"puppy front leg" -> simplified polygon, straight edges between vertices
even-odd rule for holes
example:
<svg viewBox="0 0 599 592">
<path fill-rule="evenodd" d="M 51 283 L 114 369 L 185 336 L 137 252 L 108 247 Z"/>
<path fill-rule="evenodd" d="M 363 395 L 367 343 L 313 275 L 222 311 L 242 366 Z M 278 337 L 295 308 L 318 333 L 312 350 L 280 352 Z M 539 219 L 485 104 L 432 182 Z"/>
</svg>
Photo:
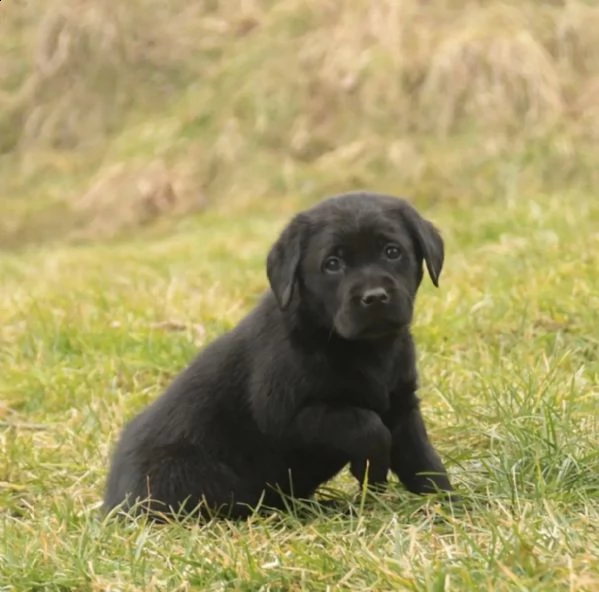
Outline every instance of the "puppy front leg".
<svg viewBox="0 0 599 592">
<path fill-rule="evenodd" d="M 305 407 L 297 414 L 293 423 L 294 440 L 304 448 L 312 450 L 316 453 L 320 451 L 346 457 L 350 463 L 351 473 L 362 485 L 367 477 L 369 485 L 380 485 L 386 483 L 390 463 L 391 449 L 391 434 L 379 416 L 372 411 L 355 407 L 331 406 L 324 404 L 316 404 Z"/>
<path fill-rule="evenodd" d="M 432 493 L 439 491 L 452 492 L 453 488 L 450 483 L 446 470 L 438 454 L 430 442 L 424 422 L 418 406 L 397 413 L 390 428 L 392 436 L 391 469 L 409 491 L 419 494 Z"/>
</svg>

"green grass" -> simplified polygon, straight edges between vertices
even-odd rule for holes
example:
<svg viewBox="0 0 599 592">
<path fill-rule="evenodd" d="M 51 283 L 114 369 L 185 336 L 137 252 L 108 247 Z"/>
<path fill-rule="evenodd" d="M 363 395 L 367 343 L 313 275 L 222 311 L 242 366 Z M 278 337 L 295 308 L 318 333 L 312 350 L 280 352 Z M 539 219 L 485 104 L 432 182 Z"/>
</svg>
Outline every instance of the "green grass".
<svg viewBox="0 0 599 592">
<path fill-rule="evenodd" d="M 207 2 L 132 0 L 117 7 L 105 0 L 3 1 L 0 14 L 0 590 L 500 590 L 598 590 L 599 581 L 599 202 L 594 194 L 599 178 L 598 2 L 418 0 L 277 0 Z M 347 472 L 330 485 L 357 505 L 356 517 L 272 515 L 240 524 L 214 523 L 196 527 L 103 523 L 98 513 L 111 447 L 125 421 L 155 397 L 201 346 L 236 323 L 266 287 L 264 264 L 267 249 L 291 212 L 318 196 L 358 187 L 409 194 L 443 230 L 448 250 L 440 291 L 425 283 L 419 296 L 415 326 L 425 415 L 434 441 L 470 505 L 460 513 L 406 493 L 396 482 L 379 500 L 362 508 Z"/>
<path fill-rule="evenodd" d="M 125 421 L 151 401 L 204 343 L 236 324 L 266 286 L 264 263 L 266 252 L 293 206 L 287 203 L 276 211 L 212 212 L 186 218 L 172 225 L 102 244 L 50 244 L 0 256 L 0 590 L 428 590 L 599 590 L 599 389 L 599 203 L 594 195 L 551 195 L 438 203 L 423 210 L 444 232 L 448 255 L 439 291 L 426 282 L 419 296 L 414 331 L 419 349 L 424 413 L 433 439 L 470 504 L 454 515 L 445 506 L 410 495 L 396 483 L 377 501 L 358 507 L 356 517 L 272 515 L 237 524 L 216 522 L 198 526 L 103 523 L 98 514 L 110 448 Z M 330 485 L 352 499 L 356 487 L 345 472 Z"/>
</svg>

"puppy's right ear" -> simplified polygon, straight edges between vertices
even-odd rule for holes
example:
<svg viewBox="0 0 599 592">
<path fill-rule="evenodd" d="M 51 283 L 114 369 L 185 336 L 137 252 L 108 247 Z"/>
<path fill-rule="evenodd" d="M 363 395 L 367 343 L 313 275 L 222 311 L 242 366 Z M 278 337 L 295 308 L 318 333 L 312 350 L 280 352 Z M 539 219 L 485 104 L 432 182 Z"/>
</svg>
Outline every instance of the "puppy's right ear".
<svg viewBox="0 0 599 592">
<path fill-rule="evenodd" d="M 286 309 L 291 301 L 296 281 L 297 271 L 301 258 L 304 227 L 303 219 L 296 217 L 283 231 L 269 252 L 267 259 L 267 274 L 270 285 L 279 306 L 282 310 Z"/>
</svg>

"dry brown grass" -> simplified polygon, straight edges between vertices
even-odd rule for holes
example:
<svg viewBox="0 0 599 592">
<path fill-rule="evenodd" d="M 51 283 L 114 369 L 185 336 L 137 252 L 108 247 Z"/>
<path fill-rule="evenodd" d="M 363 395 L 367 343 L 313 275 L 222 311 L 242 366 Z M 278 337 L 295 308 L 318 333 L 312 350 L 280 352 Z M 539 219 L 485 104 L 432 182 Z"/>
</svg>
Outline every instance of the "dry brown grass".
<svg viewBox="0 0 599 592">
<path fill-rule="evenodd" d="M 85 203 L 88 214 L 98 203 L 99 216 L 128 227 L 145 207 L 123 208 L 127 222 L 118 222 L 119 210 L 108 206 L 119 195 L 132 195 L 131 184 L 154 161 L 169 161 L 171 185 L 185 185 L 191 177 L 195 187 L 174 193 L 175 210 L 191 210 L 200 193 L 212 200 L 252 196 L 307 194 L 365 184 L 448 198 L 470 191 L 493 197 L 513 186 L 528 192 L 596 183 L 599 155 L 593 144 L 599 139 L 599 4 L 579 0 L 503 2 L 454 0 L 384 0 L 374 3 L 367 0 L 234 0 L 198 3 L 137 0 L 116 5 L 106 0 L 31 0 L 27 3 L 3 3 L 0 36 L 14 51 L 4 53 L 0 81 L 1 150 L 26 160 L 42 148 L 94 154 L 92 187 L 74 190 L 76 204 Z M 146 130 L 153 120 L 173 122 L 167 135 L 136 136 L 131 121 L 146 121 Z M 199 146 L 202 159 L 188 154 L 188 146 Z M 176 171 L 182 161 L 187 172 L 178 180 Z M 128 172 L 115 175 L 115 163 Z M 97 158 L 107 148 L 108 157 Z"/>
<path fill-rule="evenodd" d="M 14 143 L 3 148 L 26 148 L 33 143 L 48 143 L 57 147 L 74 147 L 96 140 L 112 130 L 124 110 L 149 103 L 148 88 L 157 93 L 172 83 L 171 77 L 175 76 L 198 47 L 193 38 L 195 34 L 186 23 L 192 23 L 199 10 L 188 3 L 175 1 L 168 4 L 151 0 L 115 4 L 106 0 L 66 0 L 57 4 L 46 0 L 35 0 L 28 2 L 3 4 L 4 35 L 14 35 L 16 27 L 24 37 L 23 50 L 12 55 L 13 67 L 7 69 L 3 86 L 9 87 L 0 96 L 4 118 L 20 123 L 18 132 L 12 135 Z M 20 61 L 26 61 L 27 66 L 22 69 Z"/>
<path fill-rule="evenodd" d="M 148 224 L 165 215 L 180 216 L 201 210 L 206 204 L 205 196 L 199 191 L 193 168 L 190 170 L 189 162 L 184 160 L 172 168 L 162 159 L 156 159 L 150 162 L 132 163 L 118 163 L 91 179 L 89 188 L 74 200 L 72 206 L 74 211 L 83 222 L 82 227 L 75 235 L 85 237 L 91 235 L 108 237 L 143 224 Z"/>
</svg>

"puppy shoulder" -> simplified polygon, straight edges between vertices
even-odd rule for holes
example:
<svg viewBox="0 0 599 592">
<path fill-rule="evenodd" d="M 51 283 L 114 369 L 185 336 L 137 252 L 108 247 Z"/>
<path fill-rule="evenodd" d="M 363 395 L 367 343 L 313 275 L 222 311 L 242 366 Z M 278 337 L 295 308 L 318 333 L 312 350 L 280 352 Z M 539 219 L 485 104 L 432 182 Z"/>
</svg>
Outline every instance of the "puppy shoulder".
<svg viewBox="0 0 599 592">
<path fill-rule="evenodd" d="M 395 370 L 394 377 L 394 381 L 397 387 L 401 385 L 408 389 L 410 384 L 414 392 L 418 386 L 417 352 L 414 340 L 409 330 L 405 330 L 399 337 L 395 345 L 393 356 Z"/>
<path fill-rule="evenodd" d="M 302 386 L 305 382 L 306 368 L 304 352 L 293 341 L 290 335 L 286 314 L 280 310 L 272 294 L 267 293 L 252 312 L 249 320 L 244 329 L 244 347 L 249 367 L 248 393 L 250 407 L 255 420 L 265 433 L 279 433 L 301 403 L 304 390 Z"/>
</svg>

